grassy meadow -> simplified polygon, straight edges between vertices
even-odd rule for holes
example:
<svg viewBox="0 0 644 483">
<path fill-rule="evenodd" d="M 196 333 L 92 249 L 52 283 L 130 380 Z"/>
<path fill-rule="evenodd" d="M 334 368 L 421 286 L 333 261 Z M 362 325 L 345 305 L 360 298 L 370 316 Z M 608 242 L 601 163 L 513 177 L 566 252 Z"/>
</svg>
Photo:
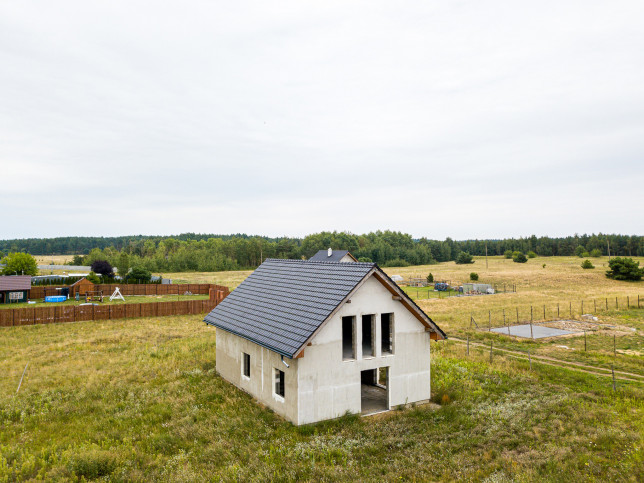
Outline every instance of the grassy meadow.
<svg viewBox="0 0 644 483">
<path fill-rule="evenodd" d="M 246 481 L 250 480 L 317 481 L 469 480 L 476 481 L 560 481 L 564 477 L 577 481 L 641 481 L 644 476 L 644 385 L 621 383 L 615 393 L 602 377 L 536 364 L 531 372 L 526 363 L 496 355 L 491 365 L 485 353 L 466 356 L 461 346 L 449 341 L 433 343 L 432 382 L 435 404 L 365 418 L 349 415 L 337 420 L 298 428 L 285 421 L 218 377 L 215 371 L 215 329 L 203 325 L 200 315 L 5 328 L 0 339 L 0 481 L 46 480 L 51 481 Z M 28 367 L 19 393 L 15 393 L 26 363 Z"/>
<path fill-rule="evenodd" d="M 585 364 L 591 368 L 611 368 L 644 377 L 644 358 L 641 333 L 644 329 L 644 309 L 611 306 L 598 312 L 599 320 L 614 327 L 588 331 L 587 337 L 577 336 L 539 341 L 521 340 L 470 328 L 470 316 L 525 308 L 584 300 L 644 295 L 644 283 L 613 282 L 604 276 L 606 259 L 593 260 L 596 270 L 581 270 L 579 258 L 536 258 L 523 265 L 496 257 L 465 266 L 446 263 L 428 266 L 385 269 L 390 275 L 425 276 L 430 272 L 455 284 L 468 281 L 470 271 L 478 272 L 480 283 L 517 284 L 517 293 L 417 300 L 423 309 L 448 333 L 449 341 L 432 342 L 432 404 L 364 418 L 349 414 L 340 419 L 297 428 L 223 381 L 215 372 L 215 329 L 202 323 L 202 316 L 161 317 L 4 328 L 0 332 L 0 481 L 255 481 L 268 480 L 291 481 L 558 481 L 644 481 L 644 382 L 619 379 L 613 392 L 611 378 L 534 361 L 531 369 L 528 361 L 496 350 L 490 363 L 488 344 L 501 348 Z M 235 288 L 250 272 L 162 274 L 177 281 L 217 283 Z M 486 347 L 472 345 L 468 356 L 463 338 Z M 15 393 L 26 364 L 27 368 L 19 393 Z"/>
</svg>

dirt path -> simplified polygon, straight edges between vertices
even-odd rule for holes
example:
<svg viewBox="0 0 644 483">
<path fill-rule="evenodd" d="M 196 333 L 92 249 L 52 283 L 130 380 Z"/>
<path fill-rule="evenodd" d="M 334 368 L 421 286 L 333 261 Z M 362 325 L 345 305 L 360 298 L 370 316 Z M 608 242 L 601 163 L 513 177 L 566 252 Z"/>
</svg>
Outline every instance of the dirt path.
<svg viewBox="0 0 644 483">
<path fill-rule="evenodd" d="M 543 364 L 570 369 L 605 377 L 612 377 L 611 369 L 595 366 L 588 365 L 581 363 L 562 360 L 545 356 L 530 354 L 530 359 Z M 644 383 L 644 375 L 615 370 L 615 379 L 636 382 L 640 382 Z M 524 352 L 501 348 L 494 347 L 492 351 L 503 352 L 511 357 L 523 360 L 529 360 L 528 354 Z M 489 350 L 489 346 L 484 344 L 474 342 L 470 342 L 470 346 Z M 450 337 L 450 340 L 460 344 L 467 344 L 466 340 Z"/>
</svg>

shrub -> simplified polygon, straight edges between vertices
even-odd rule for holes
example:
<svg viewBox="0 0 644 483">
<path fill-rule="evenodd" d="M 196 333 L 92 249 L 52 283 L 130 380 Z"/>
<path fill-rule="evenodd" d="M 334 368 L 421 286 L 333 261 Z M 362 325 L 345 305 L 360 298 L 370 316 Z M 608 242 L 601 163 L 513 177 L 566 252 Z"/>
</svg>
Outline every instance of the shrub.
<svg viewBox="0 0 644 483">
<path fill-rule="evenodd" d="M 594 266 L 590 260 L 587 259 L 582 262 L 581 267 L 584 269 L 592 269 L 596 268 Z"/>
<path fill-rule="evenodd" d="M 432 273 L 429 273 L 427 277 L 427 282 L 429 283 L 433 283 L 434 281 L 434 277 Z"/>
<path fill-rule="evenodd" d="M 372 259 L 371 259 L 367 257 L 359 257 L 358 262 L 371 263 L 373 262 Z"/>
<path fill-rule="evenodd" d="M 5 266 L 2 270 L 2 274 L 7 275 L 38 275 L 38 270 L 37 263 L 34 257 L 28 253 L 18 252 L 10 253 L 5 257 L 0 260 Z"/>
<path fill-rule="evenodd" d="M 515 263 L 526 263 L 528 259 L 525 254 L 524 254 L 521 252 L 514 252 L 513 256 L 512 258 Z"/>
<path fill-rule="evenodd" d="M 504 253 L 504 257 L 507 259 L 511 259 L 513 255 L 513 251 L 511 250 L 506 250 Z"/>
<path fill-rule="evenodd" d="M 475 272 L 471 272 L 470 275 L 470 280 L 473 281 L 478 281 L 479 279 L 479 275 Z"/>
<path fill-rule="evenodd" d="M 471 255 L 467 252 L 460 252 L 457 257 L 455 261 L 456 264 L 470 264 L 474 263 L 474 262 Z"/>
<path fill-rule="evenodd" d="M 580 246 L 577 246 L 574 252 L 576 256 L 583 257 L 583 253 L 587 251 L 586 250 L 582 245 L 578 245 Z"/>
<path fill-rule="evenodd" d="M 101 283 L 101 281 L 99 277 L 97 276 L 95 272 L 91 271 L 90 272 L 86 278 L 91 282 L 95 284 L 97 284 Z"/>
<path fill-rule="evenodd" d="M 602 256 L 602 251 L 596 248 L 592 250 L 591 249 L 590 255 L 591 257 L 598 258 Z"/>
<path fill-rule="evenodd" d="M 534 251 L 530 251 L 527 253 L 527 257 L 530 258 L 536 258 L 537 256 L 537 255 Z"/>
<path fill-rule="evenodd" d="M 128 283 L 135 281 L 139 283 L 149 283 L 151 278 L 151 272 L 143 267 L 139 266 L 134 266 L 130 271 L 127 276 Z"/>
<path fill-rule="evenodd" d="M 585 251 L 579 256 L 583 258 L 588 258 L 590 256 L 589 252 Z"/>
<path fill-rule="evenodd" d="M 95 260 L 91 265 L 91 271 L 104 277 L 109 278 L 113 278 L 113 267 L 108 261 L 104 260 Z"/>
<path fill-rule="evenodd" d="M 405 260 L 398 258 L 387 261 L 383 265 L 383 267 L 405 267 L 410 266 L 410 263 Z"/>
<path fill-rule="evenodd" d="M 546 269 L 544 268 L 546 268 L 546 264 L 544 263 L 542 266 L 542 268 Z"/>
<path fill-rule="evenodd" d="M 606 277 L 617 280 L 621 280 L 640 281 L 644 273 L 644 269 L 639 269 L 639 262 L 635 262 L 632 258 L 626 258 L 616 257 L 609 261 L 610 270 L 606 271 Z"/>
</svg>

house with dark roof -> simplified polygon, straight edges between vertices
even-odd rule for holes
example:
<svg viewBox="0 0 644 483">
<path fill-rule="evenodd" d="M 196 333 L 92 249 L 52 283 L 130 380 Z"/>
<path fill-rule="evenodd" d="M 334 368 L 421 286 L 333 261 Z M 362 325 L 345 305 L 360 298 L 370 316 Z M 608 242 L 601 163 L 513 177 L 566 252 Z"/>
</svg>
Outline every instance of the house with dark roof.
<svg viewBox="0 0 644 483">
<path fill-rule="evenodd" d="M 357 262 L 358 260 L 347 250 L 333 250 L 331 247 L 327 250 L 320 250 L 308 260 L 311 261 L 315 261 L 338 262 Z"/>
<path fill-rule="evenodd" d="M 216 328 L 216 370 L 224 378 L 295 424 L 300 425 L 338 417 L 348 412 L 367 414 L 413 403 L 424 403 L 430 399 L 430 340 L 446 339 L 445 333 L 374 263 L 350 263 L 268 259 L 206 316 L 205 322 Z"/>
<path fill-rule="evenodd" d="M 30 289 L 31 289 L 31 275 L 13 275 L 11 276 L 0 276 L 0 304 L 27 302 Z"/>
</svg>

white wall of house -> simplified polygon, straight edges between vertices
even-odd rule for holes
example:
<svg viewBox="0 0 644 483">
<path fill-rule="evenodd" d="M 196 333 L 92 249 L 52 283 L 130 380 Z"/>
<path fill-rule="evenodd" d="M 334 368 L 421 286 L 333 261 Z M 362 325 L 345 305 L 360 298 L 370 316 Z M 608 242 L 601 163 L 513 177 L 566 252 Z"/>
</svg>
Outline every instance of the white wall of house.
<svg viewBox="0 0 644 483">
<path fill-rule="evenodd" d="M 363 283 L 351 298 L 351 303 L 345 303 L 312 340 L 312 345 L 305 348 L 304 357 L 298 360 L 298 386 L 299 390 L 298 425 L 341 416 L 347 412 L 361 413 L 361 371 L 389 366 L 389 407 L 416 402 L 427 402 L 430 397 L 430 333 L 425 331 L 425 327 L 398 301 L 393 299 L 391 293 L 377 280 L 372 276 Z M 342 316 L 356 316 L 356 360 L 345 361 L 342 356 Z M 380 317 L 381 313 L 394 313 L 394 350 L 392 355 L 381 354 Z M 362 340 L 361 315 L 374 314 L 376 331 L 374 340 L 376 352 L 375 356 L 363 355 L 360 341 Z"/>
<path fill-rule="evenodd" d="M 220 329 L 216 329 L 216 370 L 222 377 L 248 393 L 283 417 L 293 422 L 297 422 L 298 414 L 298 382 L 297 378 L 298 360 L 284 359 L 290 367 L 288 368 L 282 363 L 280 355 L 236 335 Z M 277 367 L 285 373 L 285 394 L 283 398 L 275 394 L 274 381 L 274 371 Z M 242 375 L 242 353 L 250 354 L 250 379 Z"/>
</svg>

